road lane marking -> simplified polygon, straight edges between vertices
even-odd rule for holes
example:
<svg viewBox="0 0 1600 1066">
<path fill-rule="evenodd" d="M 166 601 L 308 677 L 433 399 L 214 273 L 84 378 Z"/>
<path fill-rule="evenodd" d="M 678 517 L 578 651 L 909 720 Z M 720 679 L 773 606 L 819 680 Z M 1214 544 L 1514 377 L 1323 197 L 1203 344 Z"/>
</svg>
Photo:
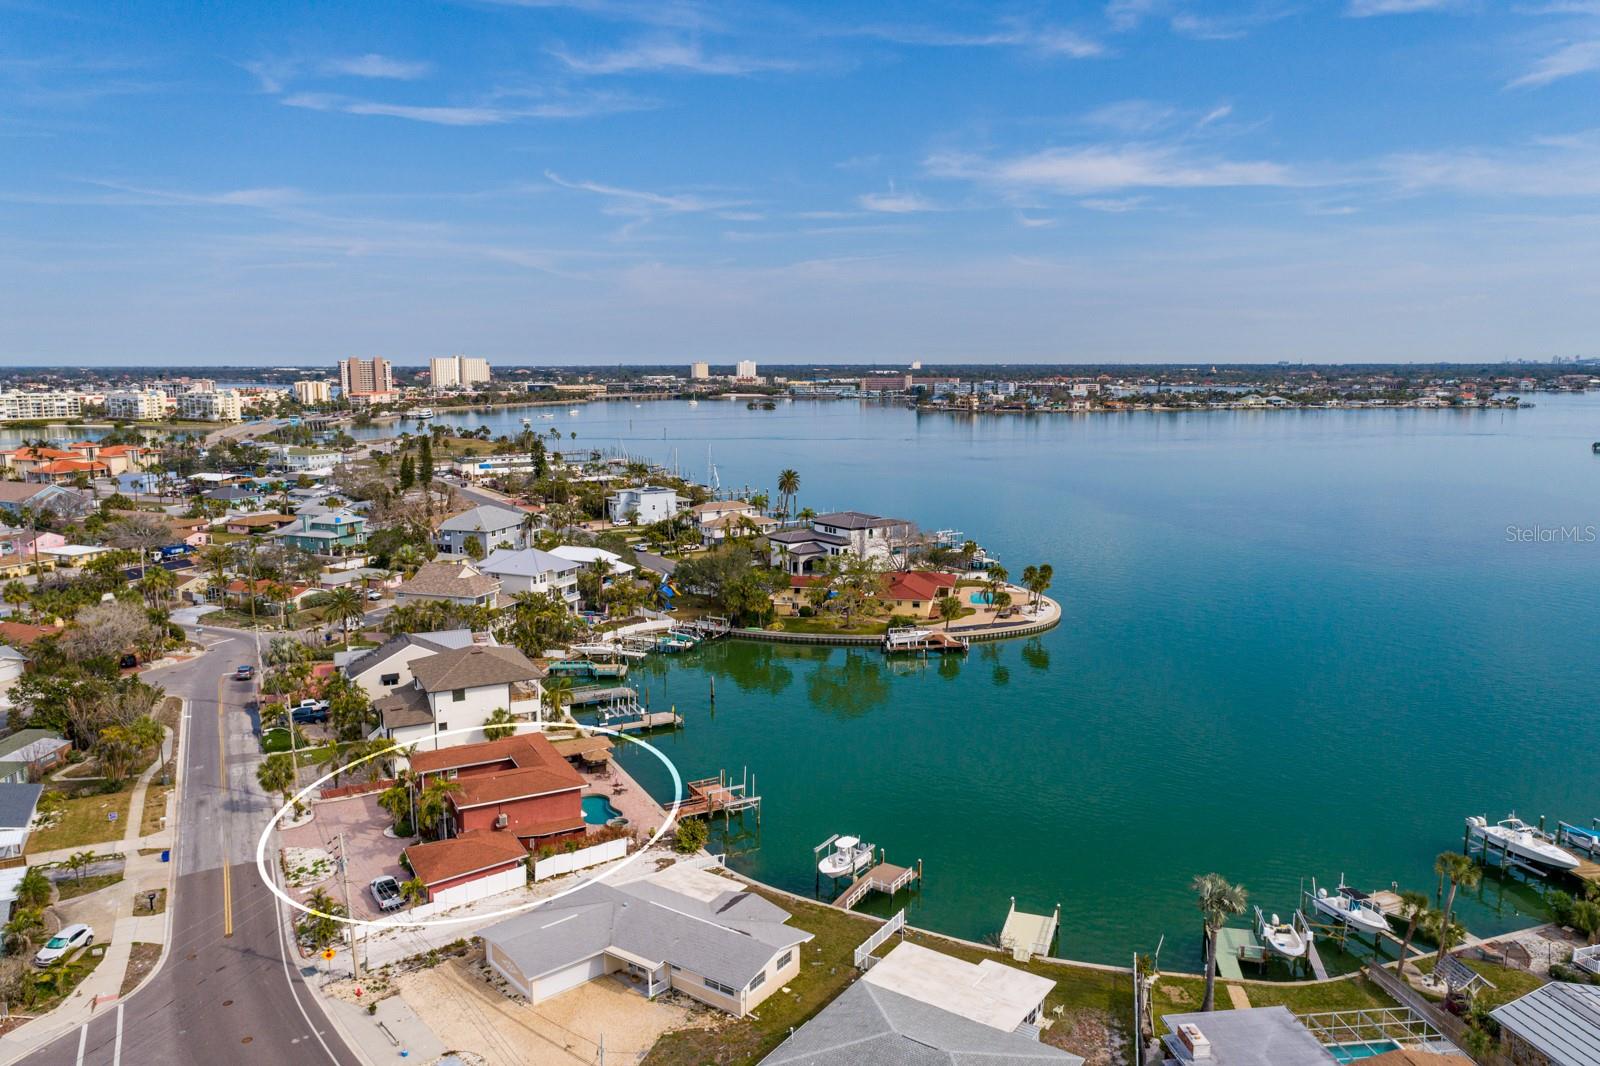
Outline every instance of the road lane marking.
<svg viewBox="0 0 1600 1066">
<path fill-rule="evenodd" d="M 76 1066 L 83 1066 L 85 1054 L 88 1024 L 86 1021 L 80 1029 L 80 1038 L 76 1058 Z"/>
<path fill-rule="evenodd" d="M 113 1057 L 113 1066 L 120 1066 L 121 1062 L 122 1039 L 123 1035 L 123 1014 L 124 1004 L 119 1001 L 116 1013 L 116 1027 Z"/>
<path fill-rule="evenodd" d="M 226 819 L 219 819 L 219 830 L 222 840 L 222 881 L 224 937 L 229 939 L 233 934 L 233 910 L 231 894 L 231 861 L 227 848 Z M 219 765 L 219 788 L 225 803 L 229 787 L 226 757 L 225 739 L 226 735 L 224 693 L 227 674 L 219 676 L 217 688 L 217 710 Z"/>
</svg>

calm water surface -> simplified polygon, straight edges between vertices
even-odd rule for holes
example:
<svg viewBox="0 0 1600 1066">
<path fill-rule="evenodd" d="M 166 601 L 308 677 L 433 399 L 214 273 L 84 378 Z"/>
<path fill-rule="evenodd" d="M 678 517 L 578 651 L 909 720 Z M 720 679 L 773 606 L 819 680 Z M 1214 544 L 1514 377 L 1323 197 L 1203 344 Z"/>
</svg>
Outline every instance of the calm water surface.
<svg viewBox="0 0 1600 1066">
<path fill-rule="evenodd" d="M 764 820 L 727 840 L 733 866 L 792 891 L 813 890 L 812 846 L 841 831 L 884 845 L 892 862 L 925 861 L 927 888 L 911 901 L 913 922 L 977 940 L 999 929 L 1012 894 L 1025 910 L 1062 905 L 1061 955 L 1120 964 L 1167 934 L 1166 965 L 1199 963 L 1190 878 L 1213 869 L 1245 884 L 1267 911 L 1290 912 L 1303 878 L 1433 889 L 1433 855 L 1461 843 L 1464 814 L 1547 816 L 1586 822 L 1600 810 L 1591 764 L 1600 744 L 1596 660 L 1600 543 L 1511 539 L 1507 530 L 1600 525 L 1600 401 L 1540 395 L 1533 410 L 1258 413 L 960 418 L 841 403 L 795 403 L 756 413 L 737 403 L 598 405 L 533 425 L 578 433 L 578 444 L 627 448 L 703 476 L 709 447 L 723 484 L 771 487 L 784 466 L 801 472 L 801 505 L 868 510 L 968 532 L 1018 572 L 1029 562 L 1052 562 L 1065 622 L 1041 638 L 976 648 L 967 659 L 895 667 L 873 651 L 799 650 L 732 641 L 634 671 L 658 707 L 673 702 L 689 721 L 682 732 L 656 740 L 689 778 L 750 767 L 766 803 Z M 1526 924 L 1540 897 L 1526 887 L 1489 878 L 1464 911 L 1479 934 Z M 668 796 L 666 777 L 648 756 L 625 761 L 658 796 Z M 515 434 L 522 411 L 460 419 Z"/>
</svg>

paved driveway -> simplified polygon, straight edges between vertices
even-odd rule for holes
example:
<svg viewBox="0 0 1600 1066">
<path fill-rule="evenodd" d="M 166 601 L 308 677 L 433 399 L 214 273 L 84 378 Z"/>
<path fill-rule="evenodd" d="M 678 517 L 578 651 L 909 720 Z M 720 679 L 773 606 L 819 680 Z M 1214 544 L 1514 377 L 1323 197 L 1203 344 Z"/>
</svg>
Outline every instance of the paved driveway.
<svg viewBox="0 0 1600 1066">
<path fill-rule="evenodd" d="M 280 845 L 322 849 L 338 857 L 342 837 L 348 864 L 347 871 L 353 917 L 369 919 L 381 917 L 367 888 L 373 879 L 387 873 L 402 882 L 410 877 L 399 863 L 400 853 L 408 842 L 385 835 L 384 830 L 391 825 L 389 816 L 378 806 L 376 792 L 352 797 L 317 802 L 312 822 L 280 833 Z M 343 898 L 343 879 L 337 875 L 320 886 L 337 898 Z"/>
</svg>

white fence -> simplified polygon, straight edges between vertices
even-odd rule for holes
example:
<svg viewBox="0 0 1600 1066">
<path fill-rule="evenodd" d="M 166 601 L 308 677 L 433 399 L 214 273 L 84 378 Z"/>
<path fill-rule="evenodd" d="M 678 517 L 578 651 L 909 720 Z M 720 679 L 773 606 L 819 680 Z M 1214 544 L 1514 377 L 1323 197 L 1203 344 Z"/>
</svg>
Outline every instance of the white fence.
<svg viewBox="0 0 1600 1066">
<path fill-rule="evenodd" d="M 619 838 L 608 842 L 570 852 L 563 852 L 535 862 L 533 880 L 539 881 L 624 857 L 628 849 L 629 838 Z"/>
<path fill-rule="evenodd" d="M 906 919 L 904 908 L 880 927 L 865 941 L 854 950 L 854 965 L 859 969 L 866 970 L 875 960 L 873 952 L 896 933 L 903 933 Z"/>
</svg>

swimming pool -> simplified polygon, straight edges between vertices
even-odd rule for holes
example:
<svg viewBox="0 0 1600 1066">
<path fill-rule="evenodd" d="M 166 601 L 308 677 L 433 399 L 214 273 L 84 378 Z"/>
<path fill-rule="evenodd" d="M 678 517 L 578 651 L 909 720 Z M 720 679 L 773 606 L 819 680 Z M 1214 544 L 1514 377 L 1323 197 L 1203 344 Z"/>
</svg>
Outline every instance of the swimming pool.
<svg viewBox="0 0 1600 1066">
<path fill-rule="evenodd" d="M 600 795 L 587 795 L 582 798 L 582 805 L 584 821 L 588 824 L 595 825 L 605 825 L 613 819 L 621 817 L 621 812 L 611 805 L 607 797 Z"/>
<path fill-rule="evenodd" d="M 1351 1043 L 1327 1046 L 1328 1051 L 1338 1063 L 1353 1063 L 1391 1051 L 1398 1050 L 1403 1046 L 1392 1040 L 1379 1040 L 1381 1041 Z"/>
<path fill-rule="evenodd" d="M 993 601 L 993 597 L 992 593 L 986 591 L 969 593 L 968 600 L 970 604 L 977 605 L 990 605 Z"/>
</svg>

